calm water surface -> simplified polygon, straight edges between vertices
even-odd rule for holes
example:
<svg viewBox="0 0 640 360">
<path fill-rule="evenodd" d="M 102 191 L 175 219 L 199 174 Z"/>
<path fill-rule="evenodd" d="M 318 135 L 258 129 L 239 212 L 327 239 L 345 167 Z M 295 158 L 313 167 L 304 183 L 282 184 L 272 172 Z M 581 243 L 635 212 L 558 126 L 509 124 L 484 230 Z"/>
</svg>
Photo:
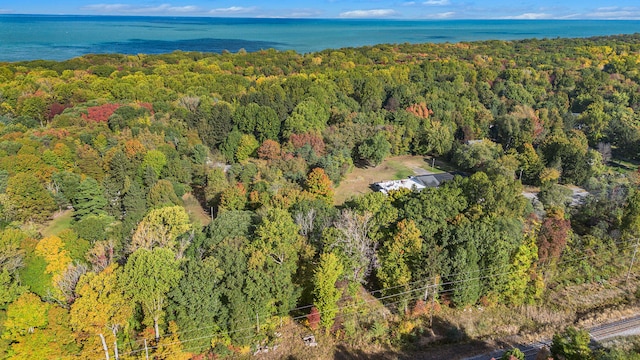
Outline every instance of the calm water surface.
<svg viewBox="0 0 640 360">
<path fill-rule="evenodd" d="M 303 53 L 335 48 L 391 43 L 453 42 L 496 39 L 511 40 L 531 38 L 580 37 L 621 34 L 640 33 L 640 21 L 631 21 L 481 20 L 418 21 L 370 20 L 258 19 L 216 18 L 129 17 L 113 16 L 58 16 L 0 15 L 0 61 L 13 61 L 43 59 L 62 60 L 91 53 L 157 54 L 178 50 L 191 51 L 220 52 L 224 50 L 235 52 L 242 48 L 249 51 L 271 48 L 282 50 L 293 50 Z"/>
</svg>

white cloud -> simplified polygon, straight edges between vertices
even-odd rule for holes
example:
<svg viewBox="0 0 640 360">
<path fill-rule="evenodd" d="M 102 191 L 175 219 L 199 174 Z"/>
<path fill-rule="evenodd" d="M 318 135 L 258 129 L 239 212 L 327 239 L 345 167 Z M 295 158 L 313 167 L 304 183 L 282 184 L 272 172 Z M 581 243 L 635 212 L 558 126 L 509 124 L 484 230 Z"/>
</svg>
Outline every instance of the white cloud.
<svg viewBox="0 0 640 360">
<path fill-rule="evenodd" d="M 13 11 L 9 9 L 0 9 L 0 14 L 8 14 L 13 13 Z"/>
<path fill-rule="evenodd" d="M 422 3 L 425 5 L 438 6 L 440 6 L 449 5 L 450 1 L 448 0 L 428 0 Z"/>
<path fill-rule="evenodd" d="M 442 13 L 430 14 L 424 17 L 424 18 L 429 19 L 447 19 L 452 17 L 457 13 L 453 12 L 444 12 Z"/>
<path fill-rule="evenodd" d="M 402 6 L 411 6 L 416 5 L 416 2 L 414 1 L 410 1 L 402 3 Z"/>
<path fill-rule="evenodd" d="M 254 7 L 243 7 L 234 6 L 226 8 L 221 8 L 213 9 L 209 11 L 209 14 L 244 14 L 252 12 L 256 10 L 256 8 Z"/>
<path fill-rule="evenodd" d="M 309 18 L 318 17 L 323 15 L 323 13 L 321 10 L 313 9 L 297 9 L 290 11 L 287 15 L 286 13 L 285 17 L 298 18 Z"/>
<path fill-rule="evenodd" d="M 603 7 L 595 10 L 594 12 L 586 14 L 586 17 L 602 19 L 609 19 L 632 20 L 636 20 L 640 19 L 640 7 Z"/>
<path fill-rule="evenodd" d="M 345 18 L 367 18 L 388 17 L 398 15 L 397 11 L 390 9 L 374 9 L 370 10 L 354 10 L 340 13 L 338 17 Z"/>
<path fill-rule="evenodd" d="M 169 4 L 163 4 L 156 6 L 142 6 L 126 4 L 93 4 L 82 7 L 82 10 L 91 11 L 101 13 L 139 14 L 156 14 L 160 13 L 167 14 L 173 14 L 177 13 L 181 14 L 188 13 L 195 13 L 201 11 L 199 7 L 191 5 L 185 6 L 173 6 Z"/>
<path fill-rule="evenodd" d="M 443 12 L 445 13 L 441 13 L 435 14 L 435 17 L 438 18 L 442 19 L 447 18 L 453 17 L 455 14 L 455 12 Z"/>
<path fill-rule="evenodd" d="M 520 15 L 510 16 L 504 17 L 504 19 L 513 19 L 530 20 L 545 19 L 549 19 L 553 18 L 553 15 L 546 13 L 525 13 Z"/>
</svg>

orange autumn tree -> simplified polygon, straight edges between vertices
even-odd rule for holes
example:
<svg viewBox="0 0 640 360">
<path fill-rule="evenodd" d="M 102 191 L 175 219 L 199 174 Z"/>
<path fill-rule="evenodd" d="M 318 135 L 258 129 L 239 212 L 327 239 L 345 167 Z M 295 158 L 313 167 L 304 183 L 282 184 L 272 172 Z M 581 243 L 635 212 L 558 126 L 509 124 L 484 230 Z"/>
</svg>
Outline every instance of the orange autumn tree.
<svg viewBox="0 0 640 360">
<path fill-rule="evenodd" d="M 271 160 L 279 159 L 281 155 L 281 147 L 279 143 L 270 139 L 266 139 L 262 144 L 257 151 L 258 156 L 260 159 Z"/>
<path fill-rule="evenodd" d="M 332 205 L 333 203 L 334 192 L 333 185 L 323 168 L 314 168 L 308 175 L 305 183 L 305 187 L 307 191 L 319 199 L 325 201 L 328 205 Z"/>
</svg>

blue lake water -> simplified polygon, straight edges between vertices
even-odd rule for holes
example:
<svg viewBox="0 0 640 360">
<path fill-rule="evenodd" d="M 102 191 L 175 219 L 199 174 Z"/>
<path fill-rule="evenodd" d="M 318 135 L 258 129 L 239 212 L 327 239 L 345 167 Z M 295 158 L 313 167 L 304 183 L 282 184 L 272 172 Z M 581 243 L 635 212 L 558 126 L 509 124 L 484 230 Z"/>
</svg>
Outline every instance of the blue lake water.
<svg viewBox="0 0 640 360">
<path fill-rule="evenodd" d="M 43 59 L 62 60 L 93 53 L 153 54 L 171 52 L 176 50 L 189 51 L 220 52 L 224 50 L 235 52 L 242 48 L 249 51 L 271 48 L 307 53 L 326 49 L 390 43 L 454 42 L 497 39 L 508 40 L 531 38 L 581 37 L 607 35 L 640 33 L 640 21 L 548 20 L 454 20 L 432 21 L 366 20 L 310 19 L 270 19 L 163 17 L 86 16 L 0 15 L 0 61 L 13 61 Z"/>
</svg>

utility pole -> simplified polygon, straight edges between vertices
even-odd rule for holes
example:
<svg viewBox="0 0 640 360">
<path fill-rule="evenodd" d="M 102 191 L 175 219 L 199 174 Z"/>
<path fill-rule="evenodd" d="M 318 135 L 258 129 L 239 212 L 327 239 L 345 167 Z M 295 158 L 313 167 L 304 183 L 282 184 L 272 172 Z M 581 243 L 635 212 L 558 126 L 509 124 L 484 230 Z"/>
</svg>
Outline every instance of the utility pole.
<svg viewBox="0 0 640 360">
<path fill-rule="evenodd" d="M 432 296 L 432 301 L 430 309 L 430 328 L 433 333 L 433 317 L 435 305 L 435 301 L 437 292 L 438 281 L 438 277 L 436 274 L 434 277 L 434 290 Z"/>
<path fill-rule="evenodd" d="M 102 333 L 100 333 L 99 336 L 101 340 L 105 354 L 105 359 L 108 360 L 110 359 L 108 351 L 108 348 L 104 337 Z"/>
<path fill-rule="evenodd" d="M 628 283 L 633 265 L 634 263 L 637 252 L 640 239 L 640 237 L 638 237 L 637 239 L 636 237 L 636 242 L 634 246 L 634 250 L 629 268 L 626 279 L 626 283 Z"/>
<path fill-rule="evenodd" d="M 257 326 L 256 331 L 258 333 L 260 332 L 259 317 L 258 313 L 256 311 L 256 322 Z"/>
</svg>

